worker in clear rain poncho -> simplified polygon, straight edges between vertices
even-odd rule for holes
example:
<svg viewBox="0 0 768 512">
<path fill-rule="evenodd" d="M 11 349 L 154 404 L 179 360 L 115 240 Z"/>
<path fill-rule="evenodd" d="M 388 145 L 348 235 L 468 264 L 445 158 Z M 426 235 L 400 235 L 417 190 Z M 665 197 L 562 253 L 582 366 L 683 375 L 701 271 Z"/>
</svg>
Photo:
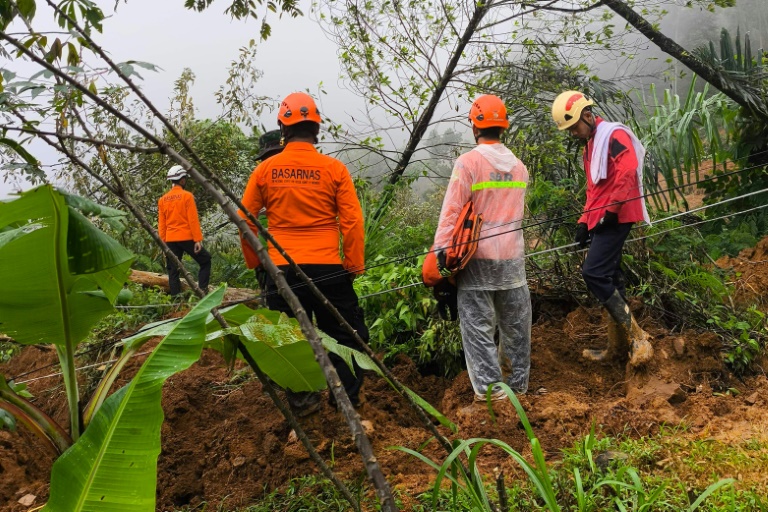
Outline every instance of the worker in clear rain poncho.
<svg viewBox="0 0 768 512">
<path fill-rule="evenodd" d="M 525 166 L 500 140 L 501 133 L 510 126 L 504 102 L 496 96 L 486 95 L 476 99 L 470 110 L 469 119 L 477 146 L 457 159 L 446 191 L 434 242 L 435 251 L 450 246 L 455 223 L 464 205 L 471 200 L 477 213 L 483 215 L 483 225 L 476 252 L 465 268 L 456 275 L 458 310 L 468 372 L 477 400 L 484 400 L 489 386 L 504 381 L 517 393 L 527 393 L 530 370 L 531 303 L 525 275 L 523 233 L 521 226 L 524 213 L 524 199 L 529 176 Z M 491 399 L 504 398 L 503 391 L 495 389 Z M 498 349 L 493 339 L 497 327 L 499 332 Z"/>
</svg>

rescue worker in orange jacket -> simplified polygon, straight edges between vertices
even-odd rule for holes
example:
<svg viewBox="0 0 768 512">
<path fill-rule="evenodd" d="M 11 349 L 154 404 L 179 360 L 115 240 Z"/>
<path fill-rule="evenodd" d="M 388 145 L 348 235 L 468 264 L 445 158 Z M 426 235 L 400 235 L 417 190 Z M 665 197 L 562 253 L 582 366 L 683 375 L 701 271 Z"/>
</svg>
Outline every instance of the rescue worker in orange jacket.
<svg viewBox="0 0 768 512">
<path fill-rule="evenodd" d="M 497 96 L 485 95 L 477 98 L 471 106 L 469 119 L 477 146 L 457 158 L 446 192 L 434 241 L 435 251 L 451 245 L 453 229 L 465 204 L 472 199 L 476 213 L 483 215 L 483 223 L 476 251 L 468 263 L 456 276 L 458 312 L 467 367 L 476 400 L 485 400 L 487 389 L 495 383 L 503 381 L 516 393 L 526 393 L 529 385 L 532 311 L 525 270 L 523 233 L 521 227 L 524 214 L 524 198 L 529 178 L 527 168 L 500 140 L 501 133 L 510 126 L 504 101 Z M 500 399 L 505 397 L 503 390 L 495 389 L 491 398 Z M 494 337 L 497 327 L 499 332 L 499 347 L 495 346 Z"/>
<path fill-rule="evenodd" d="M 362 212 L 351 176 L 344 164 L 334 158 L 321 154 L 315 149 L 321 121 L 320 114 L 313 99 L 305 93 L 292 93 L 282 101 L 278 113 L 278 121 L 284 144 L 283 151 L 262 161 L 252 173 L 242 199 L 243 205 L 255 216 L 265 207 L 269 231 L 279 244 L 314 282 L 320 290 L 367 343 L 368 333 L 352 282 L 364 269 L 364 229 Z M 290 268 L 274 246 L 268 245 L 269 256 L 285 274 L 286 279 L 310 317 L 314 316 L 319 328 L 343 345 L 355 348 L 357 344 L 352 336 L 346 332 Z M 361 369 L 355 364 L 353 372 L 339 356 L 329 355 L 354 406 L 361 404 L 359 394 L 363 379 Z M 320 398 L 318 393 L 296 393 L 286 390 L 289 403 L 299 416 L 310 414 L 320 408 Z M 266 295 L 269 308 L 294 315 L 287 303 L 278 293 L 275 282 L 266 277 Z M 243 242 L 244 255 L 249 269 L 260 266 L 259 258 L 247 243 Z"/>
<path fill-rule="evenodd" d="M 211 255 L 202 245 L 203 237 L 200 226 L 194 196 L 184 189 L 187 179 L 187 171 L 182 167 L 177 165 L 170 168 L 167 174 L 167 178 L 173 185 L 170 191 L 161 197 L 158 202 L 158 231 L 160 237 L 177 257 L 181 259 L 184 253 L 189 254 L 199 265 L 198 283 L 201 289 L 207 292 L 211 269 Z M 180 293 L 181 287 L 179 275 L 180 271 L 173 261 L 167 259 L 170 295 L 175 296 Z"/>
<path fill-rule="evenodd" d="M 629 128 L 620 123 L 607 122 L 592 112 L 593 101 L 579 91 L 567 91 L 560 94 L 553 103 L 552 114 L 559 130 L 568 130 L 572 136 L 586 142 L 583 158 L 587 179 L 586 201 L 583 214 L 578 222 L 575 241 L 583 248 L 591 241 L 582 269 L 582 274 L 588 288 L 604 306 L 609 313 L 608 334 L 608 347 L 604 350 L 583 350 L 583 357 L 594 361 L 613 360 L 625 361 L 628 356 L 631 366 L 640 366 L 652 359 L 653 351 L 648 334 L 640 328 L 630 311 L 625 299 L 625 282 L 621 266 L 623 245 L 634 223 L 643 221 L 650 222 L 643 197 L 642 172 L 645 149 Z"/>
</svg>

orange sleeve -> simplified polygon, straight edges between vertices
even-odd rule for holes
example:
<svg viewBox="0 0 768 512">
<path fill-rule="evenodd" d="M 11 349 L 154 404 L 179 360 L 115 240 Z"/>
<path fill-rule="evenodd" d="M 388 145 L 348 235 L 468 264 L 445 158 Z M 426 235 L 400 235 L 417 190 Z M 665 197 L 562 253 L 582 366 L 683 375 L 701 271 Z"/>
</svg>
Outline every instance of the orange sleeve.
<svg viewBox="0 0 768 512">
<path fill-rule="evenodd" d="M 364 255 L 365 247 L 365 237 L 363 216 L 353 181 L 349 172 L 343 164 L 339 163 L 339 183 L 336 194 L 336 201 L 339 214 L 339 221 L 343 239 L 342 243 L 343 249 L 343 267 L 356 275 L 364 273 L 365 259 Z"/>
<path fill-rule="evenodd" d="M 251 175 L 245 190 L 241 201 L 247 210 L 257 217 L 263 205 L 263 199 L 257 183 L 257 173 L 260 167 L 257 167 Z M 261 265 L 261 261 L 255 251 L 245 239 L 242 233 L 240 233 L 241 246 L 246 265 L 250 269 L 255 268 Z M 254 224 L 248 219 L 244 212 L 239 209 L 238 214 L 246 220 L 251 231 L 258 236 L 258 231 Z"/>
<path fill-rule="evenodd" d="M 202 242 L 203 238 L 199 221 L 198 214 L 194 197 L 190 192 L 186 198 L 187 206 L 186 204 L 187 219 L 192 238 L 194 242 Z"/>
<path fill-rule="evenodd" d="M 158 233 L 162 241 L 166 241 L 166 226 L 167 228 L 166 219 L 166 214 L 163 206 L 162 197 L 158 202 Z"/>
</svg>

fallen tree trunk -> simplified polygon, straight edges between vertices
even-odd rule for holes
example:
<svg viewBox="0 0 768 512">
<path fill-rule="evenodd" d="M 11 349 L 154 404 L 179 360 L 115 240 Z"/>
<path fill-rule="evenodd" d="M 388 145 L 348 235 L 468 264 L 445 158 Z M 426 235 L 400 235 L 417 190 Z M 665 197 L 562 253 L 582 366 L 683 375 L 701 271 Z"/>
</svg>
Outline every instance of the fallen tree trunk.
<svg viewBox="0 0 768 512">
<path fill-rule="evenodd" d="M 129 277 L 130 281 L 141 285 L 145 287 L 157 287 L 166 292 L 169 292 L 168 276 L 166 275 L 152 272 L 142 271 L 132 269 Z M 250 299 L 255 303 L 260 303 L 259 294 L 258 290 L 243 288 L 227 288 L 223 302 L 246 301 Z M 189 284 L 182 280 L 181 285 L 183 290 L 190 289 Z"/>
</svg>

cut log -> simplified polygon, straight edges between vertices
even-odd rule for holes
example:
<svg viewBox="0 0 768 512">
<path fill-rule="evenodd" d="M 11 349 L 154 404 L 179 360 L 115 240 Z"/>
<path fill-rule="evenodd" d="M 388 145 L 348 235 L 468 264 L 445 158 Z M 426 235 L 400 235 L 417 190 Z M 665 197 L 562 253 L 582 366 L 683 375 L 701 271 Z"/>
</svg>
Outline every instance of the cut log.
<svg viewBox="0 0 768 512">
<path fill-rule="evenodd" d="M 130 281 L 141 285 L 145 287 L 158 287 L 167 293 L 169 290 L 168 279 L 167 275 L 152 272 L 140 271 L 131 269 Z M 226 290 L 223 301 L 225 303 L 235 301 L 246 301 L 250 299 L 254 302 L 260 302 L 258 290 L 243 288 L 230 288 Z M 181 283 L 183 291 L 189 289 L 189 286 L 182 278 Z"/>
</svg>

